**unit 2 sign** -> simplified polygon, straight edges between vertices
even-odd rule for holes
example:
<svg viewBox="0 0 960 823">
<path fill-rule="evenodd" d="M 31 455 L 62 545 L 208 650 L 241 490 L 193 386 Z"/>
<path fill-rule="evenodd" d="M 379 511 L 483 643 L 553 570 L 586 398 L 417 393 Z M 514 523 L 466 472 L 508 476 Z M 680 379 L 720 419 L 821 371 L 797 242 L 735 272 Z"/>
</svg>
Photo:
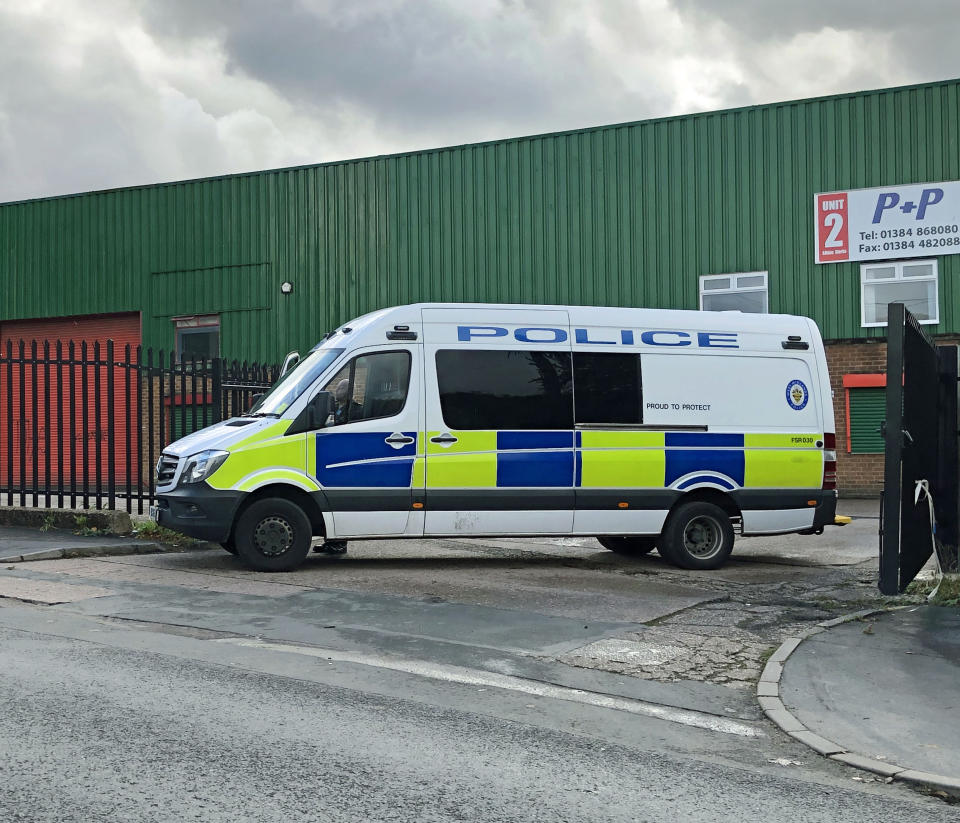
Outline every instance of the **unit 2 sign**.
<svg viewBox="0 0 960 823">
<path fill-rule="evenodd" d="M 899 186 L 880 187 L 815 195 L 816 263 L 905 258 L 960 253 L 960 181 Z"/>
</svg>

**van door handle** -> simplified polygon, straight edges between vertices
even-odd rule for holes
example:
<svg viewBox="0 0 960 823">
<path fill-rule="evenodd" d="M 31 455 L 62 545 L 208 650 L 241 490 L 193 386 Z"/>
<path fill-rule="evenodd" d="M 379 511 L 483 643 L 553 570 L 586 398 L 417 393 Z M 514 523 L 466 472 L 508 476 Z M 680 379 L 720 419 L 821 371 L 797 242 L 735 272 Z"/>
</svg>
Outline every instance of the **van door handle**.
<svg viewBox="0 0 960 823">
<path fill-rule="evenodd" d="M 407 436 L 398 432 L 392 434 L 384 440 L 385 443 L 395 447 L 398 447 L 412 443 L 415 441 L 414 437 Z"/>
<path fill-rule="evenodd" d="M 448 433 L 447 433 L 429 438 L 432 443 L 443 444 L 452 444 L 458 442 L 458 438 Z"/>
</svg>

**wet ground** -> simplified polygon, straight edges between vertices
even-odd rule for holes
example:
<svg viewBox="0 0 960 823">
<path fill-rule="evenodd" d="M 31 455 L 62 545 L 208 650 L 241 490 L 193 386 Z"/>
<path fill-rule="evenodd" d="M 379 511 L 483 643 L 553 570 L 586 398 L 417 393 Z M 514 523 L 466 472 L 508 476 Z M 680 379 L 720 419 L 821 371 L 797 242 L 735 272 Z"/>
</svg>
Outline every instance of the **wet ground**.
<svg viewBox="0 0 960 823">
<path fill-rule="evenodd" d="M 607 552 L 592 538 L 354 541 L 344 558 L 312 554 L 301 570 L 280 576 L 251 572 L 221 549 L 138 556 L 51 560 L 11 566 L 0 593 L 41 602 L 87 601 L 81 607 L 93 613 L 170 622 L 175 599 L 186 612 L 224 611 L 240 604 L 190 603 L 189 592 L 296 601 L 323 591 L 353 613 L 358 630 L 384 633 L 402 626 L 405 631 L 446 642 L 469 642 L 522 651 L 544 661 L 660 682 L 710 683 L 745 692 L 755 682 L 767 656 L 784 639 L 817 622 L 884 601 L 876 590 L 876 501 L 843 501 L 838 510 L 855 518 L 849 526 L 829 528 L 823 535 L 738 538 L 731 561 L 721 570 L 709 572 L 682 571 L 665 564 L 656 552 L 636 559 Z M 148 588 L 155 597 L 163 591 L 184 594 L 163 598 L 172 605 L 158 613 L 135 606 Z M 551 641 L 528 643 L 535 622 L 548 621 Z M 410 606 L 385 609 L 384 602 Z M 343 627 L 343 618 L 331 616 L 329 620 Z"/>
</svg>

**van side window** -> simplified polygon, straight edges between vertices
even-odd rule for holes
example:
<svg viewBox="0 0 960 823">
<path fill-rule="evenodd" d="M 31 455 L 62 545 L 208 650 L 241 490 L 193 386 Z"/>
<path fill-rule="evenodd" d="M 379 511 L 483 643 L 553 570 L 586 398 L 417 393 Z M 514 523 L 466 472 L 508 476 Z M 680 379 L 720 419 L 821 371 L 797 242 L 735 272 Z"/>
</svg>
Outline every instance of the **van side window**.
<svg viewBox="0 0 960 823">
<path fill-rule="evenodd" d="M 332 393 L 334 397 L 334 412 L 327 425 L 340 425 L 345 423 L 393 416 L 402 411 L 406 400 L 410 374 L 410 353 L 403 351 L 360 355 L 348 363 L 324 386 L 324 390 Z"/>
<path fill-rule="evenodd" d="M 573 427 L 573 410 L 570 355 L 565 352 L 548 351 L 472 350 L 441 350 L 436 353 L 436 365 L 442 414 L 447 427 L 458 430 L 502 430 L 569 429 Z"/>
<path fill-rule="evenodd" d="M 641 424 L 643 419 L 641 363 L 639 354 L 574 352 L 573 357 L 575 400 L 575 420 L 577 424 Z"/>
</svg>

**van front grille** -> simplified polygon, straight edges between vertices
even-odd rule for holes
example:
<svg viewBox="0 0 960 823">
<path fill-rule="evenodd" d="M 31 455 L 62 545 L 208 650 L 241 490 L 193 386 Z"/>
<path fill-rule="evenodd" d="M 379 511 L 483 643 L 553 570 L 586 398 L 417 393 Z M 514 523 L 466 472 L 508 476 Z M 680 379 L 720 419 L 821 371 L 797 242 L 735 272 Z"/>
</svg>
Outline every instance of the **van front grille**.
<svg viewBox="0 0 960 823">
<path fill-rule="evenodd" d="M 162 454 L 156 468 L 156 486 L 166 486 L 173 482 L 175 476 L 178 463 L 178 458 L 172 455 Z"/>
</svg>

